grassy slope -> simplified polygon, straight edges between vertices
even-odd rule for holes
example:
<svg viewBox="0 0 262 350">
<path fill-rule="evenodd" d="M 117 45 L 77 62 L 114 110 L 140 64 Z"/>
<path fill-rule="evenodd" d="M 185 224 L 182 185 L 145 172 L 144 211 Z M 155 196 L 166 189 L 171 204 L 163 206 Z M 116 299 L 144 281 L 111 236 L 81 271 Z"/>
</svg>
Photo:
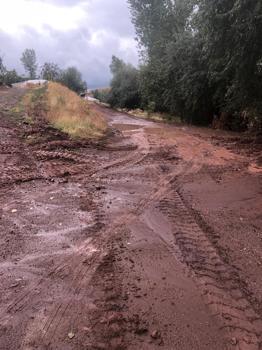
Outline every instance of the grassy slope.
<svg viewBox="0 0 262 350">
<path fill-rule="evenodd" d="M 57 83 L 50 82 L 47 86 L 30 89 L 23 99 L 22 103 L 22 107 L 25 112 L 25 116 L 28 122 L 34 122 L 35 116 L 40 114 L 46 118 L 48 122 L 56 128 L 68 134 L 74 138 L 96 138 L 102 136 L 106 130 L 106 123 L 102 115 L 92 108 L 92 106 L 87 101 L 82 99 L 76 94 L 67 88 Z"/>
<path fill-rule="evenodd" d="M 82 99 L 76 94 L 67 88 L 57 83 L 49 83 L 47 91 L 47 109 L 48 107 L 47 120 L 57 128 L 69 134 L 74 137 L 79 137 L 83 138 L 88 137 L 97 137 L 102 136 L 106 129 L 106 123 L 102 116 L 96 111 L 95 111 L 87 101 Z"/>
</svg>

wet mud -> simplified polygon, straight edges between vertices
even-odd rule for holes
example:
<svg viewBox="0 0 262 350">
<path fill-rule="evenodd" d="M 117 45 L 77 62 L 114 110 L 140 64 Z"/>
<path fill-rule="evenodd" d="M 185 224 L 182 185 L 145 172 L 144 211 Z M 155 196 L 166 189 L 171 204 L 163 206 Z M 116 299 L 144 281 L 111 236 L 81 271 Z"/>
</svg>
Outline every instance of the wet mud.
<svg viewBox="0 0 262 350">
<path fill-rule="evenodd" d="M 241 137 L 229 133 L 182 126 L 172 126 L 140 119 L 97 106 L 109 123 L 110 133 L 100 142 L 75 141 L 46 124 L 40 117 L 33 126 L 14 116 L 11 110 L 24 92 L 14 89 L 0 90 L 0 167 L 1 225 L 0 246 L 0 349 L 112 349 L 220 350 L 224 349 L 261 350 L 262 318 L 262 199 L 260 153 L 260 144 L 241 143 Z"/>
</svg>

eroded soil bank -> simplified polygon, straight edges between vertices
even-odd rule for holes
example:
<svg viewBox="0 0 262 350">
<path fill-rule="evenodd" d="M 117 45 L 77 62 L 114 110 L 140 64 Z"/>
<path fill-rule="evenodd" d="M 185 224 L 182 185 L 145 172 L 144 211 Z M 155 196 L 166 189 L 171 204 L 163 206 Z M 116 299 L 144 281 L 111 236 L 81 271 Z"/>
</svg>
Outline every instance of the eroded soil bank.
<svg viewBox="0 0 262 350">
<path fill-rule="evenodd" d="M 97 107 L 107 118 L 112 133 L 98 143 L 73 141 L 41 120 L 32 125 L 25 123 L 12 113 L 12 109 L 23 92 L 14 88 L 0 91 L 0 169 L 1 223 L 0 248 L 0 349 L 123 349 L 212 350 L 233 349 L 246 350 L 261 349 L 262 289 L 262 224 L 261 149 L 259 144 L 242 144 L 236 135 L 204 129 L 158 124 Z"/>
</svg>

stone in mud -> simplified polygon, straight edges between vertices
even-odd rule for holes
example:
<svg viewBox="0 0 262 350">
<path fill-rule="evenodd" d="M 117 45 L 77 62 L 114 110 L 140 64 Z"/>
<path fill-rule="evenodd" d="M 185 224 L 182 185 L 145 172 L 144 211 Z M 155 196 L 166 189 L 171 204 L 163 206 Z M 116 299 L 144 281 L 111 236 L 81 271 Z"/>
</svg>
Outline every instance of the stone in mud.
<svg viewBox="0 0 262 350">
<path fill-rule="evenodd" d="M 75 336 L 76 335 L 72 332 L 70 332 L 69 334 L 68 332 L 68 337 L 69 339 L 73 339 Z"/>
<path fill-rule="evenodd" d="M 156 330 L 155 330 L 151 333 L 151 337 L 154 339 L 159 339 L 161 336 L 160 332 Z"/>
</svg>

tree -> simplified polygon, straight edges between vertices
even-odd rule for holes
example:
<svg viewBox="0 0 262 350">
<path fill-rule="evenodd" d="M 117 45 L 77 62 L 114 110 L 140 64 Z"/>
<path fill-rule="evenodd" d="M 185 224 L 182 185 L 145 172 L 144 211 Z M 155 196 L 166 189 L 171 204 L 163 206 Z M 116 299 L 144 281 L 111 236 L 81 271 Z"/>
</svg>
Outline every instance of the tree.
<svg viewBox="0 0 262 350">
<path fill-rule="evenodd" d="M 36 53 L 35 52 L 33 49 L 26 49 L 23 53 L 21 59 L 21 61 L 24 66 L 25 71 L 29 74 L 29 78 L 32 79 L 36 79 L 37 67 Z"/>
<path fill-rule="evenodd" d="M 70 67 L 65 70 L 62 73 L 60 82 L 72 90 L 78 93 L 86 91 L 87 87 L 87 85 L 85 81 L 83 81 L 81 73 L 74 67 Z"/>
<path fill-rule="evenodd" d="M 3 84 L 4 84 L 4 78 L 6 73 L 6 69 L 3 62 L 3 59 L 0 55 L 0 85 Z"/>
<path fill-rule="evenodd" d="M 72 90 L 78 93 L 84 92 L 87 88 L 87 85 L 85 81 L 83 81 L 81 73 L 74 67 L 70 67 L 64 70 L 60 69 L 58 65 L 50 62 L 46 62 L 42 67 L 41 72 L 41 77 L 46 80 L 53 81 L 58 81 Z"/>
<path fill-rule="evenodd" d="M 237 110 L 242 110 L 250 106 L 258 106 L 262 99 L 262 88 L 261 71 L 259 71 L 259 62 L 261 62 L 262 54 L 261 38 L 262 36 L 262 5 L 261 1 L 255 0 L 247 0 L 243 1 L 231 0 L 221 0 L 212 2 L 205 0 L 199 2 L 199 30 L 201 35 L 205 37 L 204 49 L 208 59 L 209 79 L 211 87 L 215 91 L 214 96 L 214 102 L 223 110 L 227 110 L 233 112 Z"/>
<path fill-rule="evenodd" d="M 16 70 L 10 70 L 10 71 L 4 66 L 3 59 L 4 58 L 0 57 L 0 84 L 11 85 L 15 83 L 23 81 L 23 78 L 17 74 Z"/>
<path fill-rule="evenodd" d="M 146 108 L 150 105 L 154 105 L 156 110 L 169 112 L 175 114 L 179 114 L 186 119 L 190 120 L 191 109 L 185 110 L 184 106 L 190 106 L 192 96 L 186 95 L 182 95 L 179 86 L 179 82 L 185 86 L 185 81 L 186 67 L 190 68 L 195 63 L 188 60 L 194 57 L 193 50 L 195 47 L 193 44 L 195 35 L 191 27 L 194 5 L 192 1 L 178 0 L 177 1 L 167 0 L 160 1 L 154 0 L 129 0 L 131 7 L 133 22 L 136 28 L 137 38 L 142 49 L 142 57 L 144 62 L 142 66 L 140 83 L 142 98 L 142 105 Z M 185 59 L 189 65 L 185 66 Z M 200 98 L 196 97 L 195 101 Z"/>
<path fill-rule="evenodd" d="M 114 56 L 113 55 L 112 60 L 110 67 L 113 77 L 111 84 L 111 89 L 109 94 L 108 101 L 111 106 L 115 107 L 126 108 L 130 109 L 139 107 L 141 100 L 139 88 L 139 72 L 136 68 L 129 64 L 124 63 L 122 60 Z"/>
<path fill-rule="evenodd" d="M 155 0 L 128 0 L 131 7 L 132 19 L 136 29 L 137 38 L 142 48 L 146 53 L 147 58 L 151 59 L 154 57 L 161 57 L 165 52 L 167 46 L 170 41 L 175 40 L 176 35 L 187 26 L 188 19 L 192 12 L 193 4 L 191 0 L 161 0 L 163 1 Z"/>
<path fill-rule="evenodd" d="M 41 69 L 41 78 L 50 81 L 58 81 L 60 80 L 62 75 L 62 71 L 57 64 L 56 64 L 49 62 L 45 62 Z"/>
<path fill-rule="evenodd" d="M 13 70 L 7 71 L 6 72 L 4 79 L 5 84 L 7 85 L 11 85 L 15 83 L 22 82 L 24 79 L 20 76 L 18 74 L 14 68 Z"/>
<path fill-rule="evenodd" d="M 5 71 L 5 67 L 3 63 L 3 59 L 0 55 L 0 74 L 1 74 Z"/>
<path fill-rule="evenodd" d="M 227 112 L 231 119 L 228 124 L 230 128 L 254 124 L 254 115 L 260 115 L 259 121 L 262 128 L 262 47 L 261 43 L 262 31 L 262 4 L 260 0 L 218 0 L 214 1 L 204 0 L 128 0 L 131 7 L 133 22 L 136 28 L 137 38 L 141 48 L 141 56 L 143 63 L 140 75 L 140 83 L 143 105 L 153 104 L 157 110 L 165 110 L 173 114 L 178 114 L 188 121 L 196 123 L 207 124 L 212 123 L 213 115 Z M 250 118 L 245 117 L 250 114 Z"/>
</svg>

